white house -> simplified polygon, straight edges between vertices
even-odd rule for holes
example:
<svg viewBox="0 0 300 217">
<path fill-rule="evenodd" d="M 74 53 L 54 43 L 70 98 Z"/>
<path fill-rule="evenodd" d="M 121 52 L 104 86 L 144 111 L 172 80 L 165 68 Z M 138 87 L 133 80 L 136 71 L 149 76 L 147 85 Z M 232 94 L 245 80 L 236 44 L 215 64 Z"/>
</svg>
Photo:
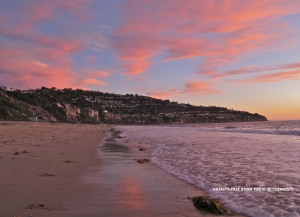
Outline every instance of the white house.
<svg viewBox="0 0 300 217">
<path fill-rule="evenodd" d="M 38 117 L 36 116 L 34 116 L 30 119 L 33 121 L 37 122 L 38 121 Z"/>
</svg>

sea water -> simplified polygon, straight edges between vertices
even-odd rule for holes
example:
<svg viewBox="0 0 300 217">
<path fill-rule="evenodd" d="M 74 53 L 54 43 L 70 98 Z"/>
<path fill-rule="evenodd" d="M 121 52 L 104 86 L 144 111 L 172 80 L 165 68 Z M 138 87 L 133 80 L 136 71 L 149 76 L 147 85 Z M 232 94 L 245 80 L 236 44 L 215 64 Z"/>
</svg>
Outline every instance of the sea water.
<svg viewBox="0 0 300 217">
<path fill-rule="evenodd" d="M 122 126 L 118 127 L 127 138 L 154 145 L 155 149 L 151 157 L 151 161 L 166 172 L 173 175 L 206 191 L 212 197 L 221 199 L 225 205 L 235 211 L 254 217 L 300 217 L 300 121 L 267 121 L 269 122 L 224 123 L 168 125 L 146 126 Z"/>
</svg>

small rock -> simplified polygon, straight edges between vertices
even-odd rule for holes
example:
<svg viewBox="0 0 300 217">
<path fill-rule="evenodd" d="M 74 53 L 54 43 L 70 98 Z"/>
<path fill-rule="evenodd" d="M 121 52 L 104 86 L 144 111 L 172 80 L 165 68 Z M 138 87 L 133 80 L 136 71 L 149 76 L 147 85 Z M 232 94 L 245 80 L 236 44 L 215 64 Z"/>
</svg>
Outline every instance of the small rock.
<svg viewBox="0 0 300 217">
<path fill-rule="evenodd" d="M 228 214 L 228 211 L 220 201 L 218 198 L 214 199 L 206 195 L 201 195 L 203 196 L 193 197 L 188 197 L 188 199 L 191 199 L 193 203 L 194 206 L 198 209 L 203 209 L 212 213 L 219 215 L 224 215 Z"/>
<path fill-rule="evenodd" d="M 38 208 L 50 210 L 50 208 L 43 204 L 32 204 L 25 207 L 28 209 L 33 209 Z"/>
<path fill-rule="evenodd" d="M 150 161 L 147 159 L 137 159 L 136 162 L 141 163 L 148 163 Z"/>
<path fill-rule="evenodd" d="M 20 153 L 29 153 L 25 150 Z"/>
<path fill-rule="evenodd" d="M 12 155 L 19 155 L 19 152 L 16 152 Z"/>
<path fill-rule="evenodd" d="M 139 148 L 139 151 L 146 151 L 146 149 L 144 148 Z"/>
<path fill-rule="evenodd" d="M 71 160 L 67 160 L 62 162 L 69 163 L 76 163 L 76 162 Z"/>
<path fill-rule="evenodd" d="M 50 177 L 56 176 L 50 173 L 45 173 L 40 175 L 45 177 L 48 176 L 52 176 Z"/>
</svg>

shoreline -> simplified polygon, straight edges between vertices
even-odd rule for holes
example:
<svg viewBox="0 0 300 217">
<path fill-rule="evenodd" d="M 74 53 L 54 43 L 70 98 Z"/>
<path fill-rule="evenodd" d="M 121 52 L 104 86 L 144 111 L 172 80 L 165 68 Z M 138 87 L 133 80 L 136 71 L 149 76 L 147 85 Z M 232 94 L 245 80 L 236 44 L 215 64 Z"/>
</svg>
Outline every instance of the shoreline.
<svg viewBox="0 0 300 217">
<path fill-rule="evenodd" d="M 205 217 L 216 216 L 205 211 L 197 210 L 186 196 L 198 196 L 204 194 L 204 191 L 165 172 L 152 163 L 139 164 L 134 160 L 143 158 L 150 159 L 154 146 L 144 144 L 124 138 L 112 138 L 109 131 L 118 126 L 75 124 L 57 124 L 22 122 L 0 122 L 0 171 L 2 175 L 0 182 L 0 191 L 2 196 L 0 200 L 0 216 L 41 216 L 46 217 L 85 216 L 89 217 L 110 216 L 174 216 Z M 34 204 L 40 204 L 45 206 L 28 209 L 26 207 Z M 139 151 L 140 147 L 145 148 L 147 151 Z M 236 217 L 241 217 L 244 215 L 235 214 Z"/>
<path fill-rule="evenodd" d="M 156 148 L 151 145 L 128 139 L 121 136 L 121 138 L 114 138 L 113 141 L 109 139 L 103 143 L 102 148 L 98 151 L 106 167 L 106 172 L 110 175 L 104 182 L 111 182 L 111 180 L 119 180 L 112 186 L 107 186 L 104 190 L 113 192 L 114 196 L 106 197 L 111 203 L 107 202 L 107 207 L 111 207 L 112 204 L 120 209 L 104 213 L 113 216 L 118 216 L 122 210 L 122 216 L 142 216 L 157 216 L 174 216 L 205 217 L 217 216 L 202 210 L 196 209 L 188 197 L 200 196 L 207 193 L 205 191 L 176 177 L 169 174 L 150 162 L 141 164 L 135 161 L 138 159 L 150 159 L 152 151 Z M 121 201 L 114 201 L 112 197 L 118 198 L 120 195 L 124 197 L 125 203 Z M 229 211 L 237 217 L 244 217 L 246 216 Z M 141 147 L 146 151 L 139 151 Z M 112 126 L 113 129 L 119 126 Z M 96 176 L 94 180 L 98 180 Z"/>
</svg>

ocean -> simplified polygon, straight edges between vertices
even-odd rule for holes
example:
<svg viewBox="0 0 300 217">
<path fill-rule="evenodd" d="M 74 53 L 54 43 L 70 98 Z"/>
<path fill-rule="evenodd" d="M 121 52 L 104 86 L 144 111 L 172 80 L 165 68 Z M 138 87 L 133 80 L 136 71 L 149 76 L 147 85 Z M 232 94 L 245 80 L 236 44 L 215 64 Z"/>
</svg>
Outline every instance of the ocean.
<svg viewBox="0 0 300 217">
<path fill-rule="evenodd" d="M 200 188 L 205 190 L 211 197 L 221 199 L 226 206 L 235 211 L 253 217 L 300 217 L 300 121 L 269 121 L 264 122 L 217 123 L 195 124 L 128 126 L 118 126 L 117 129 L 122 131 L 127 138 L 153 145 L 155 149 L 151 156 L 151 162 L 166 172 Z"/>
</svg>

